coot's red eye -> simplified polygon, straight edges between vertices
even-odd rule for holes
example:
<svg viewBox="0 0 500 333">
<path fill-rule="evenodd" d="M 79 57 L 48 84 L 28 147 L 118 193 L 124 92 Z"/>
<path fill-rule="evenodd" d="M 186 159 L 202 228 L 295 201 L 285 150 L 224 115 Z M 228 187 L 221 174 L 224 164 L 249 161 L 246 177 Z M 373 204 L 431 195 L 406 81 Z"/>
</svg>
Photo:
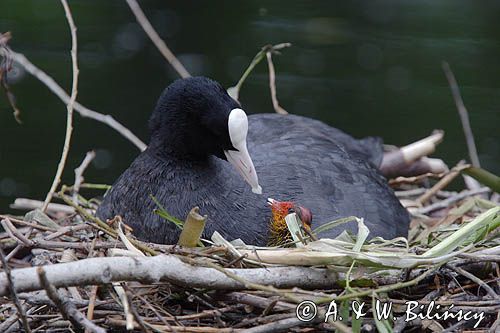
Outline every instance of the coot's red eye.
<svg viewBox="0 0 500 333">
<path fill-rule="evenodd" d="M 300 206 L 299 206 L 295 209 L 299 217 L 302 222 L 303 223 L 308 226 L 311 226 L 312 222 L 312 211 L 307 208 Z"/>
</svg>

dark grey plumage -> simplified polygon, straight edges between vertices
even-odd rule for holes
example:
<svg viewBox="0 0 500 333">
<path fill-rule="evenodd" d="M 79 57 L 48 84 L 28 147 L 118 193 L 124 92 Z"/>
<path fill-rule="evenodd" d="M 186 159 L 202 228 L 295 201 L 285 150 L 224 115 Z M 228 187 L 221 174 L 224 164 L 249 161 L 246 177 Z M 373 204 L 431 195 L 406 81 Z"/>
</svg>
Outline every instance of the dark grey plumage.
<svg viewBox="0 0 500 333">
<path fill-rule="evenodd" d="M 151 119 L 152 138 L 149 146 L 118 179 L 105 197 L 97 213 L 103 219 L 119 215 L 131 226 L 138 238 L 159 243 L 173 243 L 177 241 L 179 233 L 176 227 L 153 213 L 156 206 L 149 196 L 154 195 L 171 215 L 183 219 L 192 207 L 199 206 L 202 213 L 209 216 L 204 235 L 209 238 L 215 230 L 228 239 L 240 238 L 248 244 L 265 245 L 267 238 L 268 225 L 271 212 L 265 200 L 269 197 L 284 201 L 293 201 L 313 211 L 313 228 L 341 217 L 353 215 L 364 218 L 372 236 L 388 238 L 407 235 L 409 217 L 377 169 L 382 157 L 381 140 L 376 138 L 356 139 L 319 121 L 294 115 L 258 114 L 249 116 L 248 149 L 253 160 L 263 191 L 262 195 L 254 194 L 248 185 L 227 161 L 215 156 L 224 157 L 217 149 L 228 149 L 227 128 L 202 130 L 189 122 L 201 120 L 199 126 L 224 126 L 230 110 L 238 106 L 216 82 L 202 78 L 177 81 L 164 92 Z M 328 231 L 319 236 L 332 237 L 346 229 L 356 232 L 356 224 L 347 224 Z M 203 143 L 205 153 L 190 154 L 198 141 Z M 200 137 L 186 139 L 182 137 L 194 133 L 202 133 Z M 182 153 L 176 152 L 176 146 L 168 142 L 174 140 Z M 191 96 L 187 105 L 182 97 Z"/>
</svg>

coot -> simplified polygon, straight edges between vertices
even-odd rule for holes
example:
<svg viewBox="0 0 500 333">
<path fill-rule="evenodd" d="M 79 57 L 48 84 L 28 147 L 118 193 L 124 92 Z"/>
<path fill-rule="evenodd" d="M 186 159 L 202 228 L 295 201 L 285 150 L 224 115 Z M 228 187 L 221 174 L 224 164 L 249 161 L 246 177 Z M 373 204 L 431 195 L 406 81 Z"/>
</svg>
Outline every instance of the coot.
<svg viewBox="0 0 500 333">
<path fill-rule="evenodd" d="M 220 84 L 205 77 L 195 77 L 176 81 L 166 88 L 160 97 L 149 123 L 151 137 L 148 147 L 117 180 L 105 197 L 96 214 L 104 220 L 120 214 L 139 239 L 160 243 L 175 243 L 179 235 L 178 228 L 155 214 L 156 205 L 151 196 L 155 197 L 171 215 L 184 219 L 192 207 L 199 206 L 201 213 L 209 216 L 204 234 L 208 238 L 216 230 L 229 240 L 239 238 L 248 244 L 265 245 L 268 238 L 268 225 L 271 215 L 266 198 L 295 202 L 311 210 L 314 215 L 313 228 L 338 218 L 352 215 L 364 218 L 372 237 L 379 236 L 389 238 L 407 235 L 409 217 L 377 168 L 382 160 L 382 147 L 380 139 L 372 138 L 358 140 L 319 121 L 295 115 L 257 114 L 247 117 L 240 104 L 231 98 Z M 346 224 L 325 232 L 319 237 L 334 237 L 346 229 L 356 232 L 356 224 Z"/>
</svg>

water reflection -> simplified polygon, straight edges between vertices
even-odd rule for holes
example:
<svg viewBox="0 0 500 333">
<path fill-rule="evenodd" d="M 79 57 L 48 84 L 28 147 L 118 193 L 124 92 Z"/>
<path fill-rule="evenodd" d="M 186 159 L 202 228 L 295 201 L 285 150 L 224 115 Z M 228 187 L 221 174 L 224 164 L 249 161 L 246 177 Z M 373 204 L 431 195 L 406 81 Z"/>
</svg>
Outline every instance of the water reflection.
<svg viewBox="0 0 500 333">
<path fill-rule="evenodd" d="M 380 135 L 389 143 L 403 144 L 427 135 L 434 128 L 444 128 L 447 136 L 437 153 L 451 165 L 467 155 L 461 127 L 440 63 L 446 59 L 455 71 L 469 112 L 483 166 L 500 174 L 500 78 L 500 27 L 498 2 L 432 1 L 407 2 L 393 1 L 362 1 L 342 2 L 320 1 L 264 1 L 244 2 L 222 1 L 212 2 L 151 0 L 143 3 L 144 10 L 161 36 L 193 74 L 211 76 L 227 87 L 234 85 L 258 49 L 268 43 L 290 42 L 294 45 L 275 58 L 279 103 L 290 112 L 321 119 L 356 136 Z M 111 114 L 146 141 L 148 116 L 163 88 L 177 76 L 138 26 L 124 1 L 84 0 L 71 3 L 78 28 L 80 73 L 79 101 L 98 111 Z M 21 109 L 24 126 L 17 125 L 4 95 L 0 96 L 0 212 L 17 196 L 43 198 L 55 172 L 64 136 L 65 106 L 36 80 L 16 66 L 9 78 Z M 0 4 L 0 31 L 12 31 L 14 38 L 11 45 L 49 73 L 68 91 L 71 83 L 70 39 L 62 8 L 58 2 L 2 0 Z M 110 183 L 128 166 L 138 152 L 136 148 L 106 126 L 76 115 L 72 148 L 63 182 L 72 183 L 74 170 L 89 149 L 96 149 L 97 157 L 85 176 L 88 181 Z M 247 112 L 272 112 L 266 67 L 263 63 L 249 78 L 239 96 Z"/>
</svg>

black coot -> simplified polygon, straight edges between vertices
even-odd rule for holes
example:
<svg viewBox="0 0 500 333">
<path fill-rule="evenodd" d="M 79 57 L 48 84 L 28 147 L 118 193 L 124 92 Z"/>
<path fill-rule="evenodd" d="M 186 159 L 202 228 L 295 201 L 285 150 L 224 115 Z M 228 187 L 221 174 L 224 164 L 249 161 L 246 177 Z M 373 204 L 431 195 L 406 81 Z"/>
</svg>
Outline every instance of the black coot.
<svg viewBox="0 0 500 333">
<path fill-rule="evenodd" d="M 210 237 L 216 230 L 228 239 L 240 238 L 248 244 L 264 245 L 267 241 L 268 225 L 271 213 L 266 201 L 268 197 L 280 200 L 296 202 L 314 212 L 313 228 L 338 218 L 353 215 L 363 217 L 373 236 L 388 238 L 407 235 L 409 216 L 377 170 L 382 158 L 382 146 L 379 139 L 371 138 L 356 140 L 344 133 L 319 121 L 294 115 L 260 114 L 252 115 L 247 118 L 240 105 L 229 96 L 220 84 L 207 78 L 197 77 L 176 81 L 166 88 L 159 100 L 150 120 L 151 139 L 148 147 L 119 178 L 107 194 L 96 214 L 104 219 L 119 215 L 134 229 L 134 234 L 140 239 L 160 243 L 176 243 L 179 233 L 176 227 L 153 213 L 156 206 L 150 195 L 155 196 L 170 214 L 183 220 L 192 207 L 199 206 L 202 213 L 210 216 L 203 236 Z M 356 232 L 356 226 L 347 224 L 325 232 L 321 237 L 334 237 L 346 228 Z"/>
</svg>

